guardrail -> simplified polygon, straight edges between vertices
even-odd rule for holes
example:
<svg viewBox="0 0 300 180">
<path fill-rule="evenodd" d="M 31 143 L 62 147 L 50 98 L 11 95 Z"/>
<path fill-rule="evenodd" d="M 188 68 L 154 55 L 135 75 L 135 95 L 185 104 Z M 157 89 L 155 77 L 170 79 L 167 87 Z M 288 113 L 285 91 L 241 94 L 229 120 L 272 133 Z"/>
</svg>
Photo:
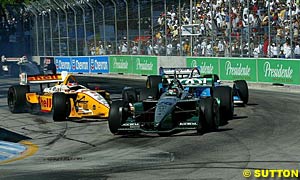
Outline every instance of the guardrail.
<svg viewBox="0 0 300 180">
<path fill-rule="evenodd" d="M 201 57 L 174 57 L 162 56 L 158 57 L 154 56 L 93 56 L 71 57 L 59 56 L 53 58 L 57 68 L 57 72 L 66 71 L 74 73 L 115 73 L 122 74 L 145 75 L 154 75 L 159 73 L 159 67 L 200 67 L 203 74 L 218 74 L 221 80 L 232 80 L 243 79 L 251 82 L 266 83 L 275 83 L 300 85 L 300 61 L 292 59 L 279 59 L 257 58 L 245 58 Z M 41 57 L 41 62 L 48 58 Z"/>
</svg>

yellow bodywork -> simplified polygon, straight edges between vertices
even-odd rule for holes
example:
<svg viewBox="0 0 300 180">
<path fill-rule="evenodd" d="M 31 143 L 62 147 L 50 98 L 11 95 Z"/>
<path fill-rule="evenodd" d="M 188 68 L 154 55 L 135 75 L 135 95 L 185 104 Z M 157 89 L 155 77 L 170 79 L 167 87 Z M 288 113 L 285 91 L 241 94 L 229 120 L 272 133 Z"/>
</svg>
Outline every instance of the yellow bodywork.
<svg viewBox="0 0 300 180">
<path fill-rule="evenodd" d="M 71 118 L 83 118 L 85 117 L 105 119 L 108 118 L 109 112 L 109 106 L 103 104 L 93 97 L 83 92 L 65 92 L 65 93 L 70 101 L 70 113 L 68 117 Z M 51 112 L 52 110 L 52 105 L 53 107 L 52 100 L 53 94 L 51 93 L 45 93 L 41 95 L 40 95 L 36 93 L 26 93 L 26 98 L 28 103 L 33 104 L 39 104 L 42 112 Z M 87 91 L 91 91 L 93 93 L 98 93 L 108 102 L 109 97 L 110 99 L 110 94 L 108 93 L 104 90 L 94 90 L 92 91 L 87 89 Z M 60 82 L 65 85 L 66 85 L 71 81 L 75 80 L 75 77 L 71 75 L 68 75 L 63 82 Z"/>
</svg>

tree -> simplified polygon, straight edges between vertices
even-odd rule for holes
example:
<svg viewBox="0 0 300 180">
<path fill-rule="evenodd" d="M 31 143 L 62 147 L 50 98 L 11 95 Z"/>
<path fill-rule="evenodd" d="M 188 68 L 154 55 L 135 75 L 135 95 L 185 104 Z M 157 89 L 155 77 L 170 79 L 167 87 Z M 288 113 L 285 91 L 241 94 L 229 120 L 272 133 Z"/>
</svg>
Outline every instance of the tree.
<svg viewBox="0 0 300 180">
<path fill-rule="evenodd" d="M 24 2 L 27 3 L 33 0 L 1 0 L 0 3 L 0 4 L 2 7 L 3 9 L 6 5 L 19 4 L 20 4 Z"/>
</svg>

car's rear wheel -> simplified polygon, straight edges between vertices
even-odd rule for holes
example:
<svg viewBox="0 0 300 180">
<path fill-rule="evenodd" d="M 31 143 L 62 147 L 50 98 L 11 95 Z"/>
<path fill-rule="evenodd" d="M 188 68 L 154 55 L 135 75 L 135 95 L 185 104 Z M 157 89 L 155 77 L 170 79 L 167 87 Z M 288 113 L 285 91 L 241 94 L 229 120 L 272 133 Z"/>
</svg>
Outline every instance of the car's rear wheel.
<svg viewBox="0 0 300 180">
<path fill-rule="evenodd" d="M 203 133 L 212 131 L 217 130 L 220 122 L 219 110 L 219 107 L 216 100 L 212 97 L 208 97 L 200 100 L 199 120 L 198 125 L 199 123 L 197 130 L 198 133 Z"/>
<path fill-rule="evenodd" d="M 136 89 L 135 91 L 135 88 L 129 87 L 127 87 L 123 89 L 122 94 L 122 98 L 125 102 L 134 103 L 138 101 Z"/>
<path fill-rule="evenodd" d="M 158 75 L 151 75 L 147 77 L 146 86 L 146 88 L 150 88 L 150 89 L 152 88 L 156 90 L 156 97 L 159 97 L 160 95 L 159 83 L 160 85 L 162 82 L 162 76 Z"/>
<path fill-rule="evenodd" d="M 54 106 L 52 107 L 53 113 L 53 120 L 56 121 L 62 121 L 66 120 L 70 113 L 71 109 L 70 99 L 69 99 L 65 93 L 59 92 L 57 92 L 53 94 L 52 105 Z"/>
<path fill-rule="evenodd" d="M 12 113 L 22 113 L 27 111 L 28 110 L 28 106 L 26 98 L 26 93 L 30 92 L 30 87 L 27 85 L 18 85 L 14 86 L 11 86 L 8 91 L 7 100 L 8 105 L 9 109 Z"/>
<path fill-rule="evenodd" d="M 234 80 L 234 85 L 237 90 L 240 97 L 244 104 L 247 104 L 249 99 L 249 92 L 247 82 L 244 80 L 236 80 L 235 82 Z"/>
<path fill-rule="evenodd" d="M 121 127 L 122 123 L 124 123 L 127 118 L 126 107 L 125 108 L 126 103 L 122 100 L 116 100 L 118 101 L 113 101 L 110 108 L 109 112 L 109 116 L 108 121 L 109 128 L 112 134 L 119 134 L 119 128 Z"/>
<path fill-rule="evenodd" d="M 227 86 L 218 86 L 213 89 L 213 97 L 218 98 L 220 101 L 220 115 L 221 123 L 219 124 L 223 125 L 227 124 L 228 120 L 232 119 L 233 117 L 234 109 L 233 96 L 233 92 L 231 87 Z"/>
</svg>

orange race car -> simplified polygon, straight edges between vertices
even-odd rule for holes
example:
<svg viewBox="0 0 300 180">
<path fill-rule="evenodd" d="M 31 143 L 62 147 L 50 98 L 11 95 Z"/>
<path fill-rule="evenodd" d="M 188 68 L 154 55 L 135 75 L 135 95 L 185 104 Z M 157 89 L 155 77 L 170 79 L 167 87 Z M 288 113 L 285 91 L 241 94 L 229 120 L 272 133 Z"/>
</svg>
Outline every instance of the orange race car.
<svg viewBox="0 0 300 180">
<path fill-rule="evenodd" d="M 18 113 L 29 112 L 37 108 L 42 112 L 48 113 L 53 112 L 53 121 L 59 121 L 74 118 L 93 118 L 104 119 L 108 118 L 110 105 L 110 94 L 104 90 L 100 90 L 97 86 L 92 86 L 100 79 L 97 77 L 79 75 L 75 75 L 63 73 L 62 75 L 42 75 L 28 76 L 25 74 L 20 74 L 21 80 L 20 85 L 14 85 L 9 88 L 7 97 L 9 110 L 13 113 Z M 29 84 L 40 84 L 40 92 L 31 92 Z M 46 88 L 42 88 L 44 84 L 48 84 Z M 51 83 L 57 83 L 51 87 Z"/>
</svg>

